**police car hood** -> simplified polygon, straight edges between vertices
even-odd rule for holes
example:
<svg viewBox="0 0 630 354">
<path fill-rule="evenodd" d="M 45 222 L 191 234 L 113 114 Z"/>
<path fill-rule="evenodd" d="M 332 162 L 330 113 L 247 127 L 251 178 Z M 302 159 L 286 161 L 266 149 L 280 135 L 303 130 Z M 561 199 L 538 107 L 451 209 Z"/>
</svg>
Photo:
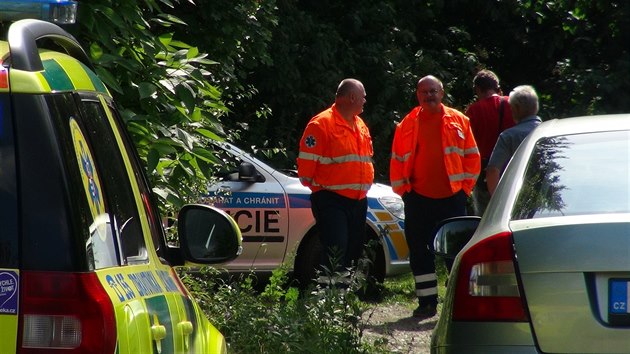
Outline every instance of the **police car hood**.
<svg viewBox="0 0 630 354">
<path fill-rule="evenodd" d="M 293 170 L 275 171 L 272 168 L 272 175 L 279 180 L 281 184 L 283 184 L 287 192 L 291 192 L 294 187 L 300 190 L 304 190 L 305 193 L 310 193 L 309 187 L 304 186 L 299 182 L 299 178 L 293 176 L 297 176 L 297 171 Z M 390 186 L 385 184 L 379 183 L 373 183 L 367 195 L 368 198 L 394 197 L 401 198 L 396 194 L 395 194 Z M 282 183 L 282 179 L 294 181 L 292 183 L 286 182 Z M 292 188 L 291 185 L 295 186 Z"/>
<path fill-rule="evenodd" d="M 368 197 L 375 198 L 379 198 L 385 196 L 398 196 L 393 191 L 391 187 L 391 186 L 384 184 L 380 183 L 376 183 L 374 184 L 373 184 L 368 192 Z"/>
</svg>

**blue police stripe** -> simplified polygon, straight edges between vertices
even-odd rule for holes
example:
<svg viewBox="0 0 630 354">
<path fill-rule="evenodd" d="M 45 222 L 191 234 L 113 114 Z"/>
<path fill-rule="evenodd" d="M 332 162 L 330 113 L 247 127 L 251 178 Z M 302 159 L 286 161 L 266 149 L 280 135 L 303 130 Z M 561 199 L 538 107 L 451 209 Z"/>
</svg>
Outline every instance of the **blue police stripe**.
<svg viewBox="0 0 630 354">
<path fill-rule="evenodd" d="M 288 195 L 289 201 L 289 206 L 291 209 L 304 208 L 311 208 L 310 194 L 290 194 Z"/>
<path fill-rule="evenodd" d="M 397 260 L 399 260 L 398 254 L 394 246 L 391 241 L 391 238 L 387 237 L 383 237 L 382 240 L 385 240 L 386 245 L 389 251 L 390 256 L 392 261 Z"/>
<path fill-rule="evenodd" d="M 377 198 L 369 198 L 368 196 L 368 207 L 371 209 L 380 210 L 384 210 L 384 208 L 378 200 Z"/>
</svg>

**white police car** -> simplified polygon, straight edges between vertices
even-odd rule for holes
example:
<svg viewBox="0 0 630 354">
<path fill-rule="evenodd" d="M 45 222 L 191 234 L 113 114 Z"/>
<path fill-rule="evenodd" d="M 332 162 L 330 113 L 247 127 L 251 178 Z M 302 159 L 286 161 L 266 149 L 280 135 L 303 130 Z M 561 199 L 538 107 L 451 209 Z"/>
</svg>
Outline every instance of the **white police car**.
<svg viewBox="0 0 630 354">
<path fill-rule="evenodd" d="M 253 271 L 257 273 L 270 272 L 285 262 L 294 268 L 296 274 L 310 277 L 318 261 L 321 248 L 310 207 L 310 190 L 301 184 L 295 170 L 278 170 L 248 153 L 229 143 L 217 143 L 217 152 L 225 163 L 225 171 L 218 176 L 222 179 L 210 187 L 210 203 L 228 212 L 237 222 L 243 236 L 243 253 L 236 259 L 225 265 L 229 271 Z M 409 271 L 408 250 L 403 229 L 404 223 L 404 211 L 402 199 L 392 191 L 390 186 L 374 183 L 368 194 L 368 214 L 366 220 L 368 239 L 377 241 L 371 274 L 381 281 L 387 276 L 400 274 Z"/>
</svg>

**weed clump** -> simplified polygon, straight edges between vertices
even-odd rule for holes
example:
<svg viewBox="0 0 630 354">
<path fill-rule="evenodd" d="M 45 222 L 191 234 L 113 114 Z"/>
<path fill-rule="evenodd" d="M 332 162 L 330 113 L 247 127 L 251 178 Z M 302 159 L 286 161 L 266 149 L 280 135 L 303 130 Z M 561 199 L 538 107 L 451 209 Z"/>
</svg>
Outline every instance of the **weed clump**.
<svg viewBox="0 0 630 354">
<path fill-rule="evenodd" d="M 352 272 L 349 280 L 344 287 L 315 284 L 301 290 L 293 284 L 286 268 L 280 267 L 274 271 L 262 290 L 257 288 L 256 275 L 252 273 L 231 277 L 227 272 L 208 267 L 196 271 L 182 270 L 180 275 L 184 283 L 213 323 L 225 336 L 231 353 L 368 353 L 370 345 L 362 344 L 362 329 L 361 316 L 366 307 L 357 296 L 365 280 L 359 276 L 360 272 Z M 338 274 L 334 274 L 330 279 L 335 279 Z"/>
</svg>

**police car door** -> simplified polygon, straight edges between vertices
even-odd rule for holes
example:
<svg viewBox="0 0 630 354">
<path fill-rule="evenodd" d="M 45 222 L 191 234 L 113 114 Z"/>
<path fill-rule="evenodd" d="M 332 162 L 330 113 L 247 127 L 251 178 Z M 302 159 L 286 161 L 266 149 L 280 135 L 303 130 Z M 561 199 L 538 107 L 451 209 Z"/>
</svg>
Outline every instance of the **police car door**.
<svg viewBox="0 0 630 354">
<path fill-rule="evenodd" d="M 246 271 L 253 269 L 260 271 L 272 270 L 282 263 L 285 255 L 288 236 L 288 210 L 287 196 L 282 186 L 272 175 L 273 171 L 270 167 L 230 145 L 226 144 L 216 148 L 218 153 L 225 163 L 225 169 L 218 174 L 221 180 L 209 188 L 210 195 L 216 197 L 213 201 L 214 205 L 226 211 L 237 221 L 243 237 L 243 253 L 228 265 L 229 270 Z"/>
</svg>

